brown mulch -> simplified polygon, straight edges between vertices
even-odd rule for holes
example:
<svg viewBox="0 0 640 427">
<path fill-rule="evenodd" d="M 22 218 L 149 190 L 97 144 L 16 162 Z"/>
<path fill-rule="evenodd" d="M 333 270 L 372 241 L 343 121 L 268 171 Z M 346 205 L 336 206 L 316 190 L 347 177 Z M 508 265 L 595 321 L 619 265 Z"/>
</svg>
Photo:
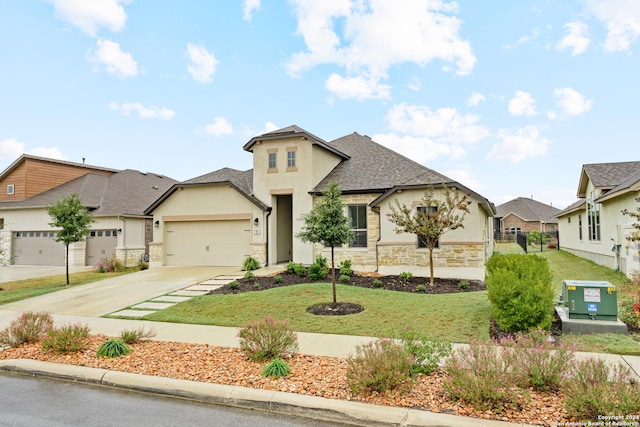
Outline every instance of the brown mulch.
<svg viewBox="0 0 640 427">
<path fill-rule="evenodd" d="M 347 359 L 301 354 L 295 354 L 286 358 L 293 371 L 288 377 L 280 379 L 265 378 L 261 374 L 263 364 L 251 361 L 240 349 L 198 344 L 193 344 L 147 340 L 132 345 L 133 352 L 126 356 L 115 358 L 100 358 L 96 356 L 97 347 L 108 337 L 98 335 L 92 336 L 89 350 L 68 354 L 44 353 L 38 343 L 0 351 L 0 359 L 30 359 L 186 380 L 239 386 L 316 396 L 332 399 L 356 401 L 379 405 L 414 408 L 441 413 L 548 426 L 558 425 L 567 421 L 561 393 L 545 393 L 527 390 L 516 406 L 508 406 L 500 413 L 474 410 L 471 406 L 448 400 L 442 384 L 448 378 L 442 370 L 428 376 L 419 375 L 410 391 L 400 393 L 375 393 L 362 396 L 351 394 L 346 385 Z"/>
</svg>

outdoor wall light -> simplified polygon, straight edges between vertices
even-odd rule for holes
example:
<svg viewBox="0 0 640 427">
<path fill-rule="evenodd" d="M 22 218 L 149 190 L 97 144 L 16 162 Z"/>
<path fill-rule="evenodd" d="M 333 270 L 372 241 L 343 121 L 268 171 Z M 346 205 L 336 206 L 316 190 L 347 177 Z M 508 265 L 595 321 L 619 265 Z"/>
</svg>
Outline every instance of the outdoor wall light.
<svg viewBox="0 0 640 427">
<path fill-rule="evenodd" d="M 258 226 L 259 224 L 259 218 L 256 217 L 254 220 L 254 226 Z"/>
<path fill-rule="evenodd" d="M 157 228 L 159 227 L 159 220 L 156 220 L 154 223 L 154 227 Z"/>
<path fill-rule="evenodd" d="M 122 229 L 120 228 L 116 230 L 118 231 L 116 232 L 121 233 L 122 231 Z"/>
</svg>

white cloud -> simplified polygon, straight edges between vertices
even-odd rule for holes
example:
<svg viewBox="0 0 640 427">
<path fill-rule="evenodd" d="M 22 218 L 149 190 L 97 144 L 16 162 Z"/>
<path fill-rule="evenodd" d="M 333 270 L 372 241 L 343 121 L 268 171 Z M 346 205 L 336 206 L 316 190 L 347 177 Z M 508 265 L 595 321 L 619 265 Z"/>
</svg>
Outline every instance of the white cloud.
<svg viewBox="0 0 640 427">
<path fill-rule="evenodd" d="M 486 97 L 482 94 L 477 92 L 473 92 L 469 98 L 467 102 L 468 107 L 469 106 L 477 106 L 482 102 L 486 101 Z"/>
<path fill-rule="evenodd" d="M 606 24 L 607 32 L 607 36 L 604 44 L 604 48 L 609 51 L 624 51 L 629 49 L 632 43 L 636 41 L 640 35 L 640 3 L 636 0 L 587 0 L 587 11 L 598 19 Z"/>
<path fill-rule="evenodd" d="M 107 40 L 97 40 L 95 52 L 91 52 L 87 55 L 87 59 L 95 65 L 98 70 L 102 65 L 108 73 L 122 79 L 135 76 L 139 74 L 137 63 L 129 53 L 122 51 L 118 43 Z"/>
<path fill-rule="evenodd" d="M 495 160 L 505 160 L 513 163 L 517 163 L 528 158 L 544 155 L 548 152 L 548 147 L 551 143 L 550 140 L 541 136 L 536 126 L 528 126 L 512 131 L 505 129 L 500 129 L 497 135 L 501 142 L 494 145 L 491 151 L 487 156 L 488 159 Z"/>
<path fill-rule="evenodd" d="M 411 79 L 407 85 L 408 88 L 413 91 L 417 91 L 421 90 L 422 86 L 422 82 L 420 78 L 416 77 L 415 77 Z"/>
<path fill-rule="evenodd" d="M 464 158 L 465 152 L 461 147 L 443 143 L 436 142 L 429 138 L 406 135 L 401 135 L 394 132 L 390 133 L 373 135 L 372 139 L 384 146 L 393 150 L 419 163 L 424 164 L 441 156 L 449 156 L 453 158 Z"/>
<path fill-rule="evenodd" d="M 307 50 L 293 54 L 287 65 L 288 74 L 295 76 L 320 64 L 333 64 L 346 69 L 340 80 L 332 76 L 332 82 L 368 82 L 368 87 L 379 88 L 386 86 L 381 83 L 387 79 L 389 67 L 408 62 L 416 63 L 422 66 L 439 59 L 447 63 L 454 63 L 457 75 L 465 75 L 471 72 L 476 62 L 470 43 L 459 36 L 461 21 L 455 16 L 458 4 L 427 0 L 405 0 L 400 8 L 393 2 L 358 0 L 337 0 L 331 1 L 293 0 L 298 32 L 304 39 Z M 363 92 L 347 90 L 343 97 L 362 96 Z M 368 93 L 374 98 L 380 98 L 380 90 L 372 90 Z"/>
<path fill-rule="evenodd" d="M 468 188 L 476 192 L 485 188 L 475 176 L 471 169 L 472 166 L 469 164 L 460 165 L 465 169 L 460 169 L 448 170 L 442 173 L 447 176 L 459 182 Z"/>
<path fill-rule="evenodd" d="M 380 84 L 379 79 L 373 78 L 368 79 L 362 76 L 350 77 L 343 77 L 333 72 L 327 80 L 325 85 L 328 90 L 340 98 L 345 99 L 353 98 L 358 100 L 373 99 L 388 99 L 390 96 L 390 85 Z"/>
<path fill-rule="evenodd" d="M 262 135 L 266 133 L 274 131 L 281 128 L 281 127 L 277 125 L 270 121 L 267 121 L 261 130 L 255 130 L 250 127 L 246 126 L 240 132 L 246 137 L 251 138 L 258 135 Z"/>
<path fill-rule="evenodd" d="M 412 105 L 404 103 L 392 107 L 387 116 L 390 129 L 417 136 L 437 139 L 438 141 L 459 144 L 471 144 L 487 137 L 489 133 L 485 127 L 477 124 L 479 117 L 475 115 L 462 115 L 454 108 L 443 108 L 432 111 L 428 106 Z"/>
<path fill-rule="evenodd" d="M 0 158 L 7 158 L 12 160 L 16 160 L 20 156 L 25 153 L 37 156 L 65 160 L 66 156 L 60 152 L 60 150 L 56 147 L 37 147 L 29 150 L 25 150 L 25 143 L 19 141 L 15 138 L 10 138 L 0 141 Z"/>
<path fill-rule="evenodd" d="M 508 110 L 511 115 L 516 116 L 533 116 L 538 114 L 535 108 L 535 101 L 529 93 L 521 91 L 516 91 L 514 98 L 511 99 L 508 105 Z"/>
<path fill-rule="evenodd" d="M 228 122 L 226 118 L 222 117 L 215 117 L 213 123 L 205 125 L 205 131 L 209 134 L 218 137 L 226 135 L 230 135 L 234 133 L 232 125 Z"/>
<path fill-rule="evenodd" d="M 100 28 L 105 28 L 110 31 L 114 32 L 118 32 L 122 30 L 126 23 L 127 15 L 122 5 L 130 3 L 130 0 L 50 0 L 54 5 L 56 15 L 61 19 L 77 27 L 84 32 L 92 36 L 96 35 Z"/>
<path fill-rule="evenodd" d="M 518 39 L 516 43 L 510 43 L 504 46 L 504 48 L 509 49 L 513 49 L 517 47 L 519 45 L 524 44 L 530 41 L 537 39 L 540 34 L 540 30 L 538 28 L 534 28 L 531 33 L 523 36 Z"/>
<path fill-rule="evenodd" d="M 565 23 L 563 27 L 568 30 L 568 34 L 556 44 L 555 49 L 560 50 L 571 49 L 573 57 L 574 56 L 585 52 L 590 43 L 587 24 L 579 21 Z"/>
<path fill-rule="evenodd" d="M 213 80 L 213 75 L 215 72 L 218 61 L 213 53 L 207 51 L 206 47 L 194 45 L 190 43 L 187 46 L 187 52 L 189 59 L 192 62 L 187 66 L 188 71 L 194 80 L 201 83 L 211 83 Z"/>
<path fill-rule="evenodd" d="M 243 15 L 243 19 L 250 22 L 252 20 L 252 16 L 253 12 L 260 9 L 260 6 L 261 0 L 244 0 Z"/>
<path fill-rule="evenodd" d="M 157 119 L 170 120 L 175 116 L 175 112 L 173 110 L 166 108 L 161 108 L 153 106 L 151 107 L 146 107 L 139 103 L 124 103 L 120 104 L 113 102 L 109 103 L 109 109 L 120 112 L 124 115 L 128 115 L 133 112 L 137 112 L 138 116 L 143 119 Z"/>
<path fill-rule="evenodd" d="M 593 106 L 594 101 L 585 97 L 574 89 L 565 87 L 566 88 L 554 89 L 554 95 L 558 100 L 558 104 L 566 114 L 573 116 L 579 115 L 589 110 Z"/>
</svg>

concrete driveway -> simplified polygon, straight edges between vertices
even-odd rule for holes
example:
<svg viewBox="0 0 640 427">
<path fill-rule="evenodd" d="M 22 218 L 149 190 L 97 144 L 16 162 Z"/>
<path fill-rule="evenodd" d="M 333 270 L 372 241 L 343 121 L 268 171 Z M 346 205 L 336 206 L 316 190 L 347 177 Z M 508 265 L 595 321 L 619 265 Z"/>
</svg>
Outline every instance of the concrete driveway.
<svg viewBox="0 0 640 427">
<path fill-rule="evenodd" d="M 20 265 L 5 265 L 0 267 L 0 283 L 40 277 L 59 275 L 64 275 L 66 271 L 65 266 L 42 266 Z M 81 267 L 70 267 L 68 272 L 72 273 L 84 271 L 89 271 L 94 267 L 88 266 Z"/>
<path fill-rule="evenodd" d="M 238 267 L 158 267 L 124 275 L 35 297 L 12 303 L 0 305 L 0 311 L 7 312 L 40 311 L 47 311 L 57 314 L 98 317 L 179 289 L 222 275 L 240 272 Z"/>
</svg>

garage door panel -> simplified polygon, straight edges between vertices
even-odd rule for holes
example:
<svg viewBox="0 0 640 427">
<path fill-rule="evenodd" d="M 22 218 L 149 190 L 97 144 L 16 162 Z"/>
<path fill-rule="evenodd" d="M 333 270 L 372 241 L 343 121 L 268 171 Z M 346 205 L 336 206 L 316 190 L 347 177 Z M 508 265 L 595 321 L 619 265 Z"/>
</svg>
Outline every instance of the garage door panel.
<svg viewBox="0 0 640 427">
<path fill-rule="evenodd" d="M 100 262 L 101 259 L 113 257 L 117 243 L 117 230 L 91 230 L 86 239 L 86 256 L 87 258 L 86 265 L 95 265 Z"/>
<path fill-rule="evenodd" d="M 207 221 L 169 222 L 165 224 L 165 264 L 170 265 L 195 265 L 218 266 L 240 266 L 245 258 L 249 255 L 250 231 L 250 224 L 248 220 L 227 220 L 223 221 Z"/>
<path fill-rule="evenodd" d="M 13 233 L 12 256 L 12 263 L 18 265 L 33 265 L 56 266 L 61 266 L 65 265 L 65 247 L 63 243 L 54 241 L 55 233 L 46 231 L 21 231 Z"/>
</svg>

